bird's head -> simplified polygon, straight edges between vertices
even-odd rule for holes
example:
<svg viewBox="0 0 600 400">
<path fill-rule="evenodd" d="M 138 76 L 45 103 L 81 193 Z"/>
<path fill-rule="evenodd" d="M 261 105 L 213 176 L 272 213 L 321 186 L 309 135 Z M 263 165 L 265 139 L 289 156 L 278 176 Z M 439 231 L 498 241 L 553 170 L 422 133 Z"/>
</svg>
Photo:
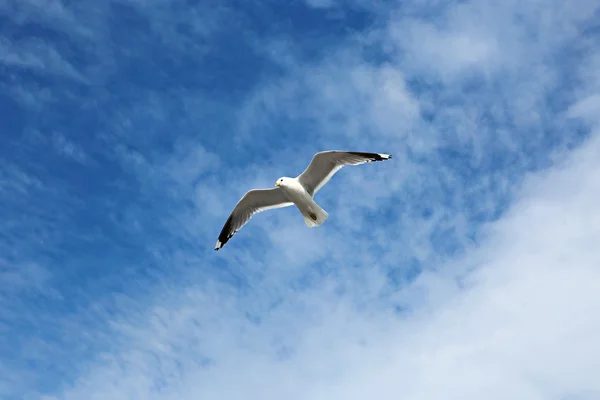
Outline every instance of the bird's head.
<svg viewBox="0 0 600 400">
<path fill-rule="evenodd" d="M 275 186 L 278 187 L 285 186 L 285 185 L 289 179 L 290 178 L 282 177 L 276 181 Z"/>
</svg>

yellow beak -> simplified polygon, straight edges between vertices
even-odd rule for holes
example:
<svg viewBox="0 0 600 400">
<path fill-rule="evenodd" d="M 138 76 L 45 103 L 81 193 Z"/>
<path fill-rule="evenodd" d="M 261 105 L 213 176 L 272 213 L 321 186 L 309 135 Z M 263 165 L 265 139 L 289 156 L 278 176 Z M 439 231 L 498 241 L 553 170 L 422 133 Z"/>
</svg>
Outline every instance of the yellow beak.
<svg viewBox="0 0 600 400">
<path fill-rule="evenodd" d="M 274 187 L 275 186 L 278 187 L 281 185 L 279 183 L 275 183 Z"/>
</svg>

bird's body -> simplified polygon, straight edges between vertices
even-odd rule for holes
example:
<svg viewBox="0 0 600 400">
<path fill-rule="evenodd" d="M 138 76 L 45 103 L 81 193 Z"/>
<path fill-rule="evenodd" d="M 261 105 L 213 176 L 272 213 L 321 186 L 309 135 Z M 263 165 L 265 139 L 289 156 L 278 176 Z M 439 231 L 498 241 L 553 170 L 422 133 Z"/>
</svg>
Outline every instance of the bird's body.
<svg viewBox="0 0 600 400">
<path fill-rule="evenodd" d="M 356 165 L 368 162 L 388 160 L 392 155 L 386 154 L 339 151 L 326 151 L 315 154 L 311 162 L 304 172 L 295 178 L 283 177 L 278 180 L 274 189 L 254 189 L 247 192 L 237 204 L 223 227 L 214 250 L 219 250 L 229 239 L 257 213 L 267 210 L 295 205 L 304 218 L 305 224 L 309 227 L 315 227 L 324 223 L 328 218 L 328 213 L 317 204 L 314 199 L 315 194 L 324 186 L 339 169 L 346 165 Z"/>
<path fill-rule="evenodd" d="M 305 187 L 300 182 L 297 178 L 281 178 L 281 182 L 279 184 L 279 188 L 283 191 L 285 195 L 298 209 L 303 216 L 308 227 L 313 227 L 321 225 L 328 218 L 328 214 L 318 205 Z"/>
</svg>

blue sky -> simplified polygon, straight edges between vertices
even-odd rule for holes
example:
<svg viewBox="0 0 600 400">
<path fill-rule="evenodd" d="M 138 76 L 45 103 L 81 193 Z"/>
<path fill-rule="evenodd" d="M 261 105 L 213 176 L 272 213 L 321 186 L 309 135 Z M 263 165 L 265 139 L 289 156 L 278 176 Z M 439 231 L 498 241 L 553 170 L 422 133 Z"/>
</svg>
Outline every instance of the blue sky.
<svg viewBox="0 0 600 400">
<path fill-rule="evenodd" d="M 237 399 L 249 396 L 264 399 L 440 399 L 595 399 L 599 397 L 600 324 L 589 316 L 600 313 L 600 252 L 599 163 L 600 83 L 599 2 L 579 0 L 577 8 L 560 1 L 430 1 L 296 0 L 288 2 L 117 0 L 111 2 L 48 0 L 0 1 L 0 397 L 10 399 Z M 212 250 L 221 228 L 238 199 L 251 187 L 271 187 L 278 177 L 299 175 L 315 152 L 328 149 L 393 153 L 392 161 L 342 169 L 315 198 L 330 216 L 319 229 L 308 229 L 293 207 L 255 216 L 219 253 Z"/>
</svg>

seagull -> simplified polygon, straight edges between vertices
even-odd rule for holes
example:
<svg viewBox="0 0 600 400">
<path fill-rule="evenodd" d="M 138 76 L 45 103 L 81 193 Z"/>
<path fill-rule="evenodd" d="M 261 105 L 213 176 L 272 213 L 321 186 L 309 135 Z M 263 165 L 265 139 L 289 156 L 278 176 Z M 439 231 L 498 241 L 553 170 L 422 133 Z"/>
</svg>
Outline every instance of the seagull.
<svg viewBox="0 0 600 400">
<path fill-rule="evenodd" d="M 253 189 L 247 192 L 237 203 L 224 225 L 217 240 L 214 250 L 218 251 L 255 215 L 263 211 L 296 205 L 303 217 L 307 227 L 318 227 L 328 219 L 328 213 L 319 206 L 313 199 L 315 195 L 331 178 L 338 170 L 347 165 L 357 165 L 370 162 L 389 160 L 393 155 L 387 154 L 330 150 L 316 153 L 307 168 L 297 178 L 281 177 L 276 181 L 275 188 L 267 189 Z"/>
</svg>

